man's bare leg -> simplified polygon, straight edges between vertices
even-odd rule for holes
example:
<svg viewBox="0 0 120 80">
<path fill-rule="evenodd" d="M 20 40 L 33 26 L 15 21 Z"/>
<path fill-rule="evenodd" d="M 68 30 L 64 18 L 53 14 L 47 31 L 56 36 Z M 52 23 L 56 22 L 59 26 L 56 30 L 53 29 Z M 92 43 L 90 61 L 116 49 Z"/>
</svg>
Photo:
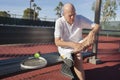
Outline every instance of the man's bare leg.
<svg viewBox="0 0 120 80">
<path fill-rule="evenodd" d="M 83 67 L 83 62 L 82 57 L 80 53 L 76 53 L 75 55 L 74 53 L 74 70 L 76 74 L 80 80 L 85 80 L 85 75 Z"/>
</svg>

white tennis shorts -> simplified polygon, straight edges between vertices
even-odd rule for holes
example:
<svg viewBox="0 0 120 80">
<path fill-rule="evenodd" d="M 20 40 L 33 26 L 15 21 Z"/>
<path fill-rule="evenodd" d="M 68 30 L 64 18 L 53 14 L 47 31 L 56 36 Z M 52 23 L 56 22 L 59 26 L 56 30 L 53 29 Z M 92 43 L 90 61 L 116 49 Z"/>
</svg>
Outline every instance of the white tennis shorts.
<svg viewBox="0 0 120 80">
<path fill-rule="evenodd" d="M 72 56 L 73 50 L 72 48 L 66 48 L 58 47 L 58 50 L 60 55 L 64 60 L 65 58 L 73 60 Z M 83 42 L 83 41 L 82 39 L 79 43 Z"/>
</svg>

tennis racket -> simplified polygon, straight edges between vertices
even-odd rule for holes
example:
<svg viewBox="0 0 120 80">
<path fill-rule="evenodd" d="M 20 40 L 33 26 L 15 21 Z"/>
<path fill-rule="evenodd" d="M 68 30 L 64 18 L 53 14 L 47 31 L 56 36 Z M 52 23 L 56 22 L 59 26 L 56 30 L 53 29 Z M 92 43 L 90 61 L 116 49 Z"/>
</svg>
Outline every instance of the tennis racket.
<svg viewBox="0 0 120 80">
<path fill-rule="evenodd" d="M 36 58 L 34 57 L 28 57 L 28 58 L 23 60 L 20 65 L 22 69 L 35 69 L 45 67 L 47 64 L 47 60 L 45 58 L 41 57 Z"/>
</svg>

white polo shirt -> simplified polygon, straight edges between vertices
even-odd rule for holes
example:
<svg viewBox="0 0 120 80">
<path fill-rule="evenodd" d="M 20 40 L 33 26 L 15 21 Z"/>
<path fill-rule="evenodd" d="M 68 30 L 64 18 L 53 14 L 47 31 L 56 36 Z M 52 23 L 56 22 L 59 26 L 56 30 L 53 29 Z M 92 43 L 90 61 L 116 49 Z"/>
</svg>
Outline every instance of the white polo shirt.
<svg viewBox="0 0 120 80">
<path fill-rule="evenodd" d="M 80 15 L 76 15 L 74 22 L 72 25 L 69 25 L 69 22 L 68 24 L 64 17 L 63 15 L 61 18 L 60 18 L 56 20 L 55 28 L 54 35 L 55 38 L 60 38 L 64 41 L 68 41 L 79 42 L 81 39 L 82 41 L 82 29 L 91 29 L 93 26 L 94 28 L 93 23 L 93 22 L 86 18 Z M 72 48 L 64 47 L 60 47 L 59 45 L 58 50 L 60 52 L 62 53 L 64 51 L 61 52 L 61 50 L 70 49 Z"/>
</svg>

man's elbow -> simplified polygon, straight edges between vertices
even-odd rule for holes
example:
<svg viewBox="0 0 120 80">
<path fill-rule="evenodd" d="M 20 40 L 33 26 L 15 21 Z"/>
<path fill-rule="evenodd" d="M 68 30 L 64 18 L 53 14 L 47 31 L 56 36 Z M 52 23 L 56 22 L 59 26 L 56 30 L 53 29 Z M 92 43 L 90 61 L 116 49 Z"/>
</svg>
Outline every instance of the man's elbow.
<svg viewBox="0 0 120 80">
<path fill-rule="evenodd" d="M 59 40 L 54 39 L 56 40 L 54 42 L 56 46 L 59 46 Z"/>
<path fill-rule="evenodd" d="M 99 24 L 95 24 L 93 30 L 91 30 L 95 33 L 99 32 L 100 28 L 100 25 Z"/>
<path fill-rule="evenodd" d="M 54 42 L 57 47 L 58 45 L 58 43 L 56 41 Z"/>
</svg>

